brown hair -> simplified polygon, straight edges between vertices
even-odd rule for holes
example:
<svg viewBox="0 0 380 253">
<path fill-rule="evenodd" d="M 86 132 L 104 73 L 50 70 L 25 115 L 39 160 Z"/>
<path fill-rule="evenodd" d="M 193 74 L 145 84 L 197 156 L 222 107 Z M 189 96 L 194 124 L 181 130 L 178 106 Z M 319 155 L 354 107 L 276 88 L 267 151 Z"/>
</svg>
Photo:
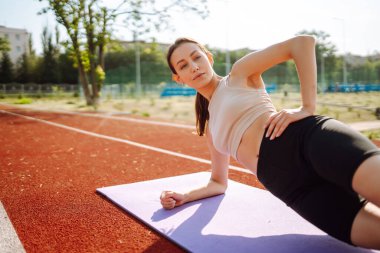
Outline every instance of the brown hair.
<svg viewBox="0 0 380 253">
<path fill-rule="evenodd" d="M 209 101 L 198 92 L 196 94 L 195 108 L 196 118 L 196 124 L 197 132 L 199 136 L 203 136 L 205 132 L 206 126 L 208 122 L 209 118 L 209 114 L 208 109 Z M 211 53 L 202 45 L 196 41 L 192 39 L 188 38 L 178 38 L 169 48 L 167 54 L 167 62 L 173 74 L 177 74 L 177 73 L 174 67 L 171 63 L 171 57 L 174 51 L 181 45 L 185 43 L 192 43 L 198 45 L 201 50 L 207 54 Z"/>
</svg>

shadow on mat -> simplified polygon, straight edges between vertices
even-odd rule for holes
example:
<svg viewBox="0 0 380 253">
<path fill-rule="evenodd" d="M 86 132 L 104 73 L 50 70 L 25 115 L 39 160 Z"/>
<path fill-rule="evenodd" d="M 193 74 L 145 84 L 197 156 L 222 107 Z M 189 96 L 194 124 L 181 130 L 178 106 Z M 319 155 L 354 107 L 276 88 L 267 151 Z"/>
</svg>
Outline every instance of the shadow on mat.
<svg viewBox="0 0 380 253">
<path fill-rule="evenodd" d="M 151 221 L 158 222 L 166 219 L 193 205 L 200 205 L 193 215 L 177 227 L 167 231 L 160 231 L 175 243 L 180 242 L 180 247 L 194 252 L 257 252 L 264 253 L 268 252 L 285 253 L 299 253 L 303 252 L 312 253 L 355 253 L 364 253 L 375 252 L 370 250 L 354 247 L 339 241 L 327 235 L 288 234 L 256 237 L 249 237 L 229 235 L 203 234 L 202 231 L 212 219 L 215 215 L 225 195 L 221 195 L 207 199 L 207 201 L 200 201 L 189 203 L 171 210 L 158 209 L 151 218 Z M 154 252 L 155 244 L 154 244 L 143 252 Z M 253 210 L 252 215 L 255 215 Z M 229 217 L 224 218 L 229 220 Z"/>
</svg>

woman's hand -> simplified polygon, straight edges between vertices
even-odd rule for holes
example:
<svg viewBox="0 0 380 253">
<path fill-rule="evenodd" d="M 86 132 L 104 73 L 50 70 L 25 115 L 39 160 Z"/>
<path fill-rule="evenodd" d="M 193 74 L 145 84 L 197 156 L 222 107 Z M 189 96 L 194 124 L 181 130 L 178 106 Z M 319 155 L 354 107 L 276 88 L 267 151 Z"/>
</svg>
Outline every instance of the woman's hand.
<svg viewBox="0 0 380 253">
<path fill-rule="evenodd" d="M 310 111 L 303 107 L 301 107 L 297 109 L 284 109 L 270 116 L 270 117 L 267 122 L 266 121 L 265 128 L 269 127 L 266 133 L 266 137 L 270 137 L 270 140 L 274 140 L 273 139 L 280 136 L 288 126 L 290 124 L 293 122 L 297 121 L 309 116 L 314 115 Z"/>
<path fill-rule="evenodd" d="M 168 209 L 172 209 L 175 207 L 183 205 L 185 202 L 185 195 L 180 193 L 178 193 L 171 191 L 164 191 L 161 193 L 160 200 L 163 207 L 163 208 Z"/>
</svg>

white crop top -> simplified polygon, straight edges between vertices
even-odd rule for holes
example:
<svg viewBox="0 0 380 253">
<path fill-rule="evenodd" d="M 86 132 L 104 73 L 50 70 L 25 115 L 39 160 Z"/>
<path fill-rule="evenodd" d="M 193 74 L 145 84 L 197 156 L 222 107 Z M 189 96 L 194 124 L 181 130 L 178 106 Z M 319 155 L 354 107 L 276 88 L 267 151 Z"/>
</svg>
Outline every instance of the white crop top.
<svg viewBox="0 0 380 253">
<path fill-rule="evenodd" d="M 258 117 L 267 112 L 275 112 L 276 110 L 268 94 L 265 89 L 261 89 L 238 87 L 230 86 L 228 82 L 229 78 L 229 75 L 222 78 L 214 92 L 208 106 L 209 114 L 209 121 L 208 126 L 211 133 L 213 143 L 215 147 L 219 152 L 233 156 L 237 161 L 237 151 L 243 135 L 247 129 Z"/>
</svg>

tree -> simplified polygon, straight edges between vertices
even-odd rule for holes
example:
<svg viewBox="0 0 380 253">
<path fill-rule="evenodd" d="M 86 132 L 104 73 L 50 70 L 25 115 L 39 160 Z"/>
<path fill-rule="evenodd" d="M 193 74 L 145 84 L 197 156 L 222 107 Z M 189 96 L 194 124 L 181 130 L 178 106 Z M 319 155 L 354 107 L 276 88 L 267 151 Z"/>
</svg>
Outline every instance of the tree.
<svg viewBox="0 0 380 253">
<path fill-rule="evenodd" d="M 376 61 L 375 65 L 375 69 L 376 77 L 377 81 L 375 81 L 379 83 L 380 81 L 380 60 L 378 61 Z"/>
<path fill-rule="evenodd" d="M 64 26 L 69 37 L 66 45 L 73 53 L 75 63 L 78 68 L 83 91 L 86 98 L 87 105 L 96 105 L 99 103 L 100 91 L 105 76 L 104 69 L 104 54 L 106 46 L 110 39 L 110 35 L 111 28 L 116 17 L 122 15 L 127 15 L 127 21 L 135 28 L 143 28 L 151 24 L 156 28 L 162 27 L 166 23 L 161 20 L 169 20 L 170 16 L 168 14 L 169 10 L 178 7 L 191 11 L 200 12 L 194 5 L 194 1 L 186 0 L 174 0 L 166 7 L 160 10 L 155 7 L 155 0 L 123 0 L 118 7 L 111 9 L 104 6 L 100 6 L 100 0 L 67 0 L 63 1 L 55 0 L 46 0 L 50 6 L 42 10 L 42 14 L 50 10 L 54 12 L 57 22 Z M 150 17 L 159 17 L 159 22 L 151 20 Z M 149 17 L 150 23 L 146 23 L 143 17 Z M 204 6 L 205 0 L 199 0 Z"/>
<path fill-rule="evenodd" d="M 9 83 L 13 81 L 14 81 L 13 70 L 13 64 L 7 51 L 3 51 L 2 58 L 0 64 L 0 83 Z"/>
<path fill-rule="evenodd" d="M 96 38 L 103 30 L 102 28 L 100 32 L 94 30 L 100 26 L 100 22 L 97 24 L 94 23 L 101 20 L 99 13 L 94 11 L 96 0 L 89 1 L 83 0 L 70 0 L 64 1 L 52 0 L 48 0 L 49 6 L 41 11 L 45 13 L 50 10 L 54 12 L 58 23 L 64 26 L 69 37 L 69 40 L 65 44 L 68 50 L 72 52 L 73 57 L 78 70 L 87 105 L 96 105 L 98 102 L 100 84 L 96 82 L 94 73 L 96 73 L 95 65 L 95 55 L 96 43 Z M 107 15 L 102 23 L 107 28 L 109 21 L 115 17 Z M 89 83 L 88 75 L 90 75 L 91 80 Z M 98 19 L 93 18 L 97 15 Z M 90 91 L 90 83 L 92 88 Z"/>
<path fill-rule="evenodd" d="M 164 55 L 163 51 L 159 48 L 157 43 L 154 42 L 150 43 L 140 43 L 141 51 L 140 58 L 142 63 L 141 74 L 141 81 L 145 84 L 157 84 L 161 82 L 171 80 L 171 75 L 168 70 L 167 64 Z M 124 49 L 108 52 L 105 57 L 105 61 L 107 68 L 107 77 L 105 81 L 107 83 L 132 83 L 136 80 L 135 75 L 136 73 L 135 50 L 133 48 L 126 50 Z"/>
<path fill-rule="evenodd" d="M 60 54 L 58 59 L 59 67 L 58 66 L 59 72 L 59 77 L 60 77 L 59 81 L 66 84 L 77 84 L 78 82 L 78 71 L 74 66 L 74 61 L 72 57 L 70 56 L 70 52 L 66 51 L 66 52 Z"/>
<path fill-rule="evenodd" d="M 39 60 L 33 47 L 33 45 L 32 34 L 29 34 L 28 45 L 28 50 L 29 54 L 27 55 L 29 68 L 29 81 L 32 82 L 37 82 L 38 78 L 39 80 L 38 71 L 39 67 L 38 64 Z"/>
<path fill-rule="evenodd" d="M 57 83 L 59 79 L 58 61 L 59 49 L 59 36 L 58 29 L 56 29 L 56 42 L 54 45 L 52 34 L 49 32 L 47 27 L 44 27 L 41 37 L 43 48 L 43 54 L 41 70 L 40 75 L 40 83 Z"/>
<path fill-rule="evenodd" d="M 15 74 L 15 80 L 20 83 L 26 83 L 30 81 L 31 80 L 30 75 L 31 70 L 30 67 L 30 63 L 28 55 L 26 52 L 24 52 L 17 62 Z"/>
<path fill-rule="evenodd" d="M 0 37 L 0 53 L 6 52 L 10 51 L 9 41 L 5 38 Z"/>
<path fill-rule="evenodd" d="M 0 52 L 2 55 L 0 65 L 0 83 L 8 83 L 13 81 L 13 65 L 12 63 L 8 52 L 10 51 L 9 40 L 8 42 L 7 38 L 1 38 L 0 36 Z"/>
<path fill-rule="evenodd" d="M 37 61 L 37 59 L 35 51 L 33 47 L 32 38 L 32 36 L 33 35 L 29 34 L 28 43 L 28 48 L 27 52 L 24 52 L 20 58 L 18 60 L 16 65 L 15 76 L 15 80 L 20 83 L 24 83 L 33 82 L 39 80 L 36 69 Z"/>
</svg>

